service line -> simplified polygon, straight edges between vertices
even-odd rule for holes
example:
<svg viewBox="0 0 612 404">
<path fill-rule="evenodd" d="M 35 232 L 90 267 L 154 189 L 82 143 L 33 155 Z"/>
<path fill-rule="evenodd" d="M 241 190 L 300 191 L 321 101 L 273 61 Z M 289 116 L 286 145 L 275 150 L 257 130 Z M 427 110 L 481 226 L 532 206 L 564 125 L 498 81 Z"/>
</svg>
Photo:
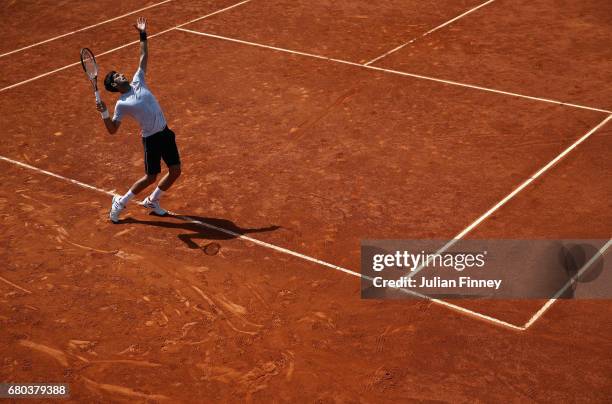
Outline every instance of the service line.
<svg viewBox="0 0 612 404">
<path fill-rule="evenodd" d="M 273 46 L 258 43 L 214 34 L 177 27 L 178 31 L 241 44 L 268 49 L 275 51 L 319 59 L 382 72 L 390 74 L 398 75 L 456 86 L 508 96 L 515 97 L 558 105 L 599 112 L 608 114 L 612 114 L 612 111 L 598 108 L 545 98 L 532 96 L 470 84 L 427 76 L 406 72 L 353 62 L 336 58 L 329 57 Z"/>
</svg>

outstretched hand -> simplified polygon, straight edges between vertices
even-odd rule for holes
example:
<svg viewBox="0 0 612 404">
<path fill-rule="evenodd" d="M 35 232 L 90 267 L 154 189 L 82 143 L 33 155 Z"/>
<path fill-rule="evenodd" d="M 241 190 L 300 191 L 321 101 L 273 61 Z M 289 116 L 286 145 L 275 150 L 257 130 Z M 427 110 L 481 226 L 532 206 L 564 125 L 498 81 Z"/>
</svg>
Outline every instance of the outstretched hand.
<svg viewBox="0 0 612 404">
<path fill-rule="evenodd" d="M 142 33 L 146 32 L 146 28 L 147 22 L 146 18 L 142 17 L 138 17 L 137 20 L 136 24 L 132 25 L 141 33 Z"/>
</svg>

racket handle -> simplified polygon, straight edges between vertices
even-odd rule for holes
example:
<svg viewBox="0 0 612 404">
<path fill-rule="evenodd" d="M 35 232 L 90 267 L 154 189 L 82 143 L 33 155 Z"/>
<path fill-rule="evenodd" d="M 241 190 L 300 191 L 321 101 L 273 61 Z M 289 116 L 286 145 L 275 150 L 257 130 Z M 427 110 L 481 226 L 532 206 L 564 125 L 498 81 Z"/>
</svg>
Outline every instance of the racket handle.
<svg viewBox="0 0 612 404">
<path fill-rule="evenodd" d="M 96 103 L 97 101 L 98 103 L 102 101 L 101 100 L 100 95 L 98 90 L 96 90 L 94 94 L 95 94 Z"/>
</svg>

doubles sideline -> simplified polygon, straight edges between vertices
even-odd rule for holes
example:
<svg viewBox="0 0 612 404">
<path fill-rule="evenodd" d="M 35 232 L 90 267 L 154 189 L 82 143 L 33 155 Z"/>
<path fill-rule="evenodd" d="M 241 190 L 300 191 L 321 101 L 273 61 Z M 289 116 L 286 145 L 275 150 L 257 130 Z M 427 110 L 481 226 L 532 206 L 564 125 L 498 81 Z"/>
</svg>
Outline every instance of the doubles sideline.
<svg viewBox="0 0 612 404">
<path fill-rule="evenodd" d="M 110 22 L 117 20 L 142 11 L 143 11 L 169 2 L 173 0 L 165 0 L 121 15 L 75 30 L 45 40 L 22 47 L 2 54 L 0 54 L 0 58 L 32 48 L 43 44 L 48 43 L 79 32 L 85 31 Z"/>
<path fill-rule="evenodd" d="M 526 323 L 523 327 L 525 330 L 536 322 L 566 291 L 570 287 L 574 284 L 579 281 L 579 279 L 586 270 L 601 257 L 603 257 L 612 244 L 612 239 L 609 239 L 593 257 L 570 279 L 566 283 L 561 289 L 538 310 Z"/>
<path fill-rule="evenodd" d="M 193 19 L 189 21 L 156 33 L 147 36 L 149 39 L 163 34 L 186 25 L 187 25 L 229 10 L 249 2 L 252 0 L 244 0 L 240 2 L 219 10 L 215 11 L 203 16 Z M 0 89 L 0 93 L 50 75 L 81 64 L 81 62 L 79 61 L 47 72 L 11 85 L 5 87 Z M 111 53 L 129 46 L 135 44 L 139 43 L 139 39 L 100 53 L 95 55 L 98 57 Z"/>
</svg>

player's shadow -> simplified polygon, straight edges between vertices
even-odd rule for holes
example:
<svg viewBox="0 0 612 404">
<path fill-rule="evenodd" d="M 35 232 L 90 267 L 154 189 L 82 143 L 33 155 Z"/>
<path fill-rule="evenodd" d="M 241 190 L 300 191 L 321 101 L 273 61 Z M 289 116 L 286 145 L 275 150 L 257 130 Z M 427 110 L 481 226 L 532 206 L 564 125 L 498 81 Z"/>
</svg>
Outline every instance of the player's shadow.
<svg viewBox="0 0 612 404">
<path fill-rule="evenodd" d="M 122 224 L 135 224 L 162 227 L 172 229 L 180 229 L 189 231 L 189 233 L 181 233 L 177 237 L 186 244 L 189 249 L 197 249 L 202 248 L 193 240 L 230 240 L 246 234 L 267 232 L 274 231 L 282 227 L 275 225 L 257 228 L 243 228 L 226 219 L 181 215 L 167 215 L 163 218 L 171 218 L 177 220 L 176 222 L 156 220 L 141 220 L 129 217 L 119 222 Z"/>
</svg>

